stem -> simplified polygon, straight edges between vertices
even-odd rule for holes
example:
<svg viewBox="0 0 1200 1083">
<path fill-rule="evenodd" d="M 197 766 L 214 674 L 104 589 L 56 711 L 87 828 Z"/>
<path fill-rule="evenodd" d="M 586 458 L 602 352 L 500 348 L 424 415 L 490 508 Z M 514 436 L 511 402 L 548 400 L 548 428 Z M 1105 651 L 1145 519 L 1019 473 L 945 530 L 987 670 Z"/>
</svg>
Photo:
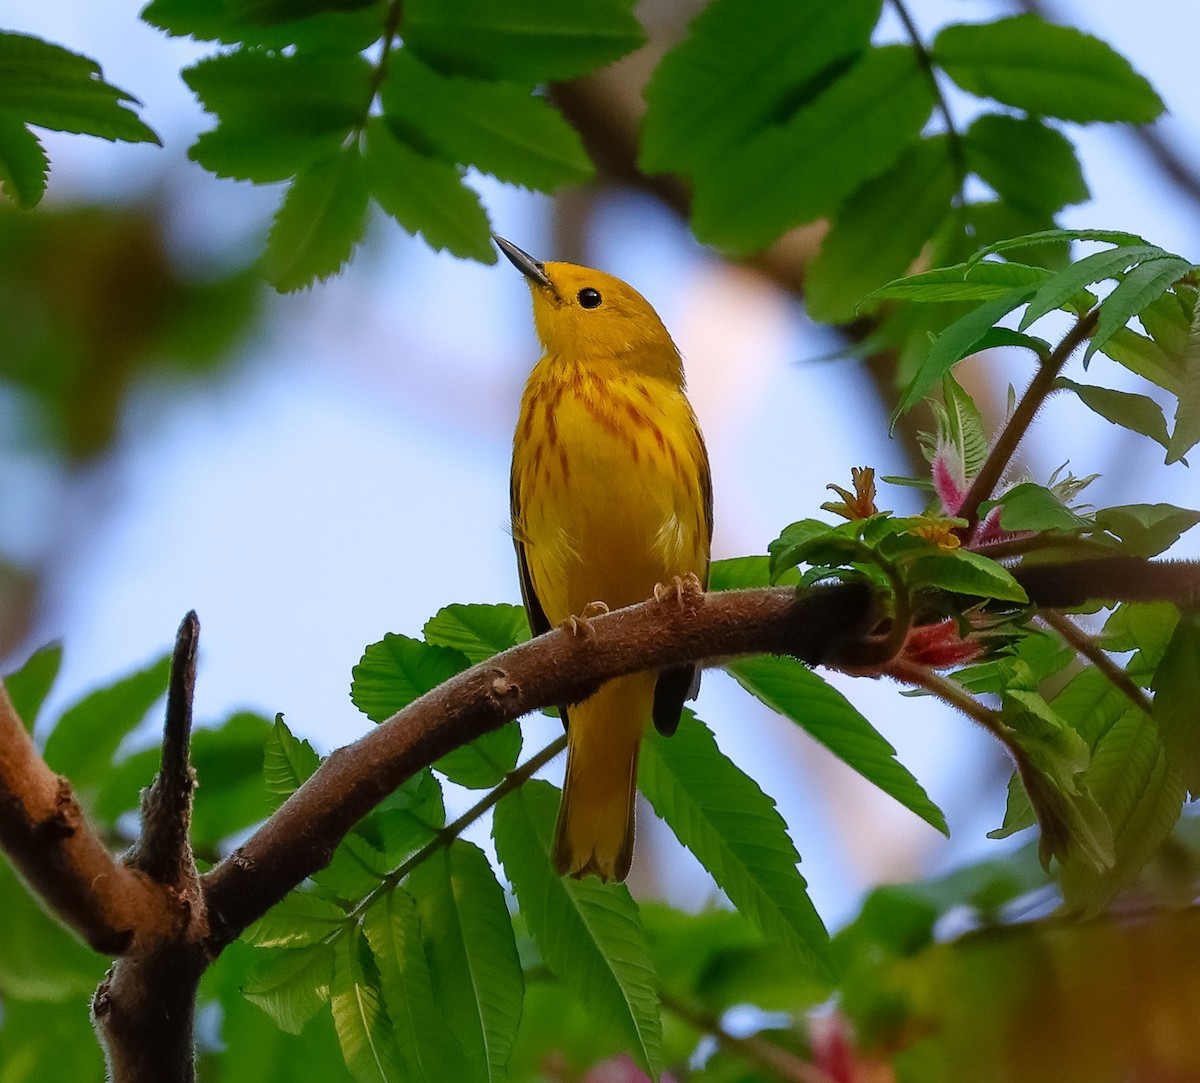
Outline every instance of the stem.
<svg viewBox="0 0 1200 1083">
<path fill-rule="evenodd" d="M 1011 736 L 999 713 L 981 704 L 958 685 L 925 667 L 903 662 L 898 662 L 888 667 L 887 674 L 901 681 L 922 688 L 965 714 L 998 740 L 1014 755 L 1018 754 Z"/>
<path fill-rule="evenodd" d="M 1151 702 L 1142 689 L 1137 686 L 1123 669 L 1116 664 L 1099 646 L 1093 637 L 1088 635 L 1066 615 L 1050 610 L 1039 612 L 1040 619 L 1062 637 L 1071 647 L 1084 656 L 1123 694 L 1139 709 L 1148 715 L 1153 711 Z"/>
<path fill-rule="evenodd" d="M 1094 309 L 1079 319 L 1054 350 L 1043 362 L 998 438 L 982 468 L 972 483 L 957 514 L 968 521 L 959 534 L 964 540 L 968 539 L 978 524 L 980 504 L 991 497 L 1034 417 L 1053 389 L 1054 382 L 1074 350 L 1093 333 L 1098 316 L 1098 309 Z"/>
</svg>

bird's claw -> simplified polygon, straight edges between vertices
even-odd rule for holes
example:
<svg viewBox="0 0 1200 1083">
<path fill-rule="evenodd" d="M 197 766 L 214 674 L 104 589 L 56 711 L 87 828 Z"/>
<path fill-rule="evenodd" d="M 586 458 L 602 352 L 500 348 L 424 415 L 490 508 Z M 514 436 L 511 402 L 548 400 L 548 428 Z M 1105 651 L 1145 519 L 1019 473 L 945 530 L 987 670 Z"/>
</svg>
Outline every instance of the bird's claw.
<svg viewBox="0 0 1200 1083">
<path fill-rule="evenodd" d="M 689 598 L 693 598 L 704 593 L 704 588 L 698 576 L 691 571 L 682 576 L 674 575 L 669 583 L 655 583 L 653 594 L 655 600 L 660 603 L 671 601 L 682 607 Z"/>
<path fill-rule="evenodd" d="M 570 632 L 572 636 L 590 639 L 595 637 L 595 631 L 590 622 L 593 618 L 609 613 L 609 606 L 602 601 L 596 600 L 587 603 L 579 615 L 571 614 L 559 626 Z"/>
</svg>

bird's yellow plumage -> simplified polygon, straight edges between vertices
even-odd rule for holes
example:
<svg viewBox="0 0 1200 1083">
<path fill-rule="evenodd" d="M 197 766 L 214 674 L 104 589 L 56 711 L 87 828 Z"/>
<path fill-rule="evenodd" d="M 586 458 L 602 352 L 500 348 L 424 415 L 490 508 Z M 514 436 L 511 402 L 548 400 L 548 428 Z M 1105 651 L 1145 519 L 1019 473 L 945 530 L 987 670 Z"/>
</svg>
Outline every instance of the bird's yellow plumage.
<svg viewBox="0 0 1200 1083">
<path fill-rule="evenodd" d="M 545 631 L 599 601 L 612 609 L 648 599 L 657 585 L 691 573 L 706 583 L 711 535 L 711 487 L 705 446 L 686 395 L 680 354 L 653 308 L 630 285 L 602 272 L 563 263 L 539 263 L 509 242 L 496 242 L 530 282 L 536 328 L 546 351 L 527 381 L 514 440 L 512 472 L 512 523 L 526 608 L 535 634 Z M 632 858 L 637 756 L 650 718 L 663 733 L 674 731 L 685 698 L 694 693 L 696 675 L 693 666 L 615 679 L 568 712 L 568 762 L 553 854 L 559 873 L 624 880 Z"/>
</svg>

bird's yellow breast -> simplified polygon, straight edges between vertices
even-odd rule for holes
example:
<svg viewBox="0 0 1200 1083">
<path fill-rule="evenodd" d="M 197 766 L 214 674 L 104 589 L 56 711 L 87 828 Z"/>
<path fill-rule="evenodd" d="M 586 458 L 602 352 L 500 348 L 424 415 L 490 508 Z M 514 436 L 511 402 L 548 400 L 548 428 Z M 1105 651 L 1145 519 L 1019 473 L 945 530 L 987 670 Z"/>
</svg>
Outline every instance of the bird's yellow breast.
<svg viewBox="0 0 1200 1083">
<path fill-rule="evenodd" d="M 515 439 L 513 470 L 516 501 L 513 529 L 524 548 L 532 585 L 549 621 L 557 623 L 594 600 L 615 608 L 649 598 L 656 584 L 691 571 L 704 579 L 709 542 L 705 508 L 706 462 L 697 424 L 682 389 L 665 380 L 546 357 L 535 367 L 527 385 Z"/>
</svg>

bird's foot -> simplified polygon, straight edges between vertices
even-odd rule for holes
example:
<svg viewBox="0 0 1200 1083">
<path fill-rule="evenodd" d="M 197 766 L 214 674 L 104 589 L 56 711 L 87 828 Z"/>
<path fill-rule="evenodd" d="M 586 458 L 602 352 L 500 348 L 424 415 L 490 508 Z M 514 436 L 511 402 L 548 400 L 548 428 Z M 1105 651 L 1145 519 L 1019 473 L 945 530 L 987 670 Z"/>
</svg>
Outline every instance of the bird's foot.
<svg viewBox="0 0 1200 1083">
<path fill-rule="evenodd" d="M 693 601 L 704 593 L 704 587 L 696 573 L 689 572 L 682 576 L 674 575 L 669 583 L 655 583 L 653 594 L 656 601 L 660 603 L 671 601 L 682 608 L 688 601 Z"/>
<path fill-rule="evenodd" d="M 596 600 L 586 604 L 579 615 L 571 614 L 559 625 L 575 637 L 594 638 L 596 633 L 590 622 L 593 618 L 609 613 L 609 606 L 602 601 Z"/>
</svg>

